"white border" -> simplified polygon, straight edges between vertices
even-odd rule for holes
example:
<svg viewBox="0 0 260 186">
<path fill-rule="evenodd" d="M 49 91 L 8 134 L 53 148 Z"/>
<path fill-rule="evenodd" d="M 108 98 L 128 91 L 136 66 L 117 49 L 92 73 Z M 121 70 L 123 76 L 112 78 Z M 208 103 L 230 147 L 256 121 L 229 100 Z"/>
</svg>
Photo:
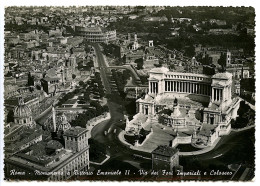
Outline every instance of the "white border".
<svg viewBox="0 0 260 186">
<path fill-rule="evenodd" d="M 3 178 L 3 172 L 2 170 L 3 164 L 2 160 L 3 156 L 2 150 L 3 144 L 3 117 L 4 113 L 3 112 L 3 61 L 4 48 L 3 50 L 4 36 L 3 32 L 4 28 L 4 7 L 9 6 L 46 6 L 44 5 L 53 6 L 66 6 L 77 5 L 81 6 L 92 5 L 92 6 L 99 5 L 129 5 L 133 6 L 137 5 L 158 6 L 162 5 L 177 6 L 247 6 L 245 7 L 251 6 L 255 8 L 256 18 L 256 37 L 255 41 L 256 45 L 256 61 L 258 61 L 258 49 L 259 39 L 258 35 L 259 29 L 259 18 L 258 14 L 260 10 L 257 5 L 257 0 L 162 0 L 158 1 L 154 0 L 131 0 L 126 1 L 106 0 L 94 0 L 96 1 L 84 0 L 65 0 L 61 1 L 49 0 L 40 1 L 32 0 L 1 0 L 0 5 L 0 64 L 0 119 L 0 151 L 1 149 L 0 158 L 0 178 L 1 182 L 0 185 L 11 185 L 15 184 L 22 185 L 44 185 L 48 184 L 53 185 L 58 183 L 38 182 L 2 182 Z M 213 184 L 230 184 L 234 185 L 241 184 L 255 184 L 260 183 L 259 178 L 256 177 L 254 182 L 214 182 Z M 69 183 L 63 182 L 61 183 L 65 185 L 70 184 L 92 184 L 97 185 L 103 182 L 89 182 L 85 181 L 76 183 L 68 182 Z M 113 185 L 125 184 L 124 185 L 136 184 L 137 182 L 132 183 L 130 182 L 105 182 L 108 186 Z M 164 184 L 191 184 L 191 182 L 173 182 L 161 182 Z M 255 174 L 259 176 L 258 165 L 258 158 L 256 158 L 256 170 Z M 200 185 L 203 184 L 212 184 L 207 182 L 192 182 L 192 184 Z M 256 77 L 259 72 L 259 66 L 256 62 Z M 256 91 L 256 99 L 258 100 L 259 93 L 258 95 L 259 86 L 257 86 Z M 257 138 L 255 146 L 258 153 L 259 143 Z M 151 183 L 143 182 L 141 183 L 145 185 L 152 184 L 159 184 L 156 182 Z M 256 137 L 259 138 L 259 131 L 260 130 L 256 130 Z M 259 122 L 259 116 L 256 119 L 256 126 Z M 257 76 L 256 78 L 256 86 L 259 82 Z M 259 104 L 257 100 L 256 105 L 257 109 Z M 255 115 L 258 116 L 258 109 Z M 255 127 L 258 129 L 259 127 Z"/>
</svg>

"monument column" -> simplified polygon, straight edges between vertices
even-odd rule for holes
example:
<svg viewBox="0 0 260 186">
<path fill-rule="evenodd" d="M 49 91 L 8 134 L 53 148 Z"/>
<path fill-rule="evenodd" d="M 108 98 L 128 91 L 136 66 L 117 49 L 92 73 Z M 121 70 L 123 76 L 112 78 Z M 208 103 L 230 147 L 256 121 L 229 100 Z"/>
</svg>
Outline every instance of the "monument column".
<svg viewBox="0 0 260 186">
<path fill-rule="evenodd" d="M 214 92 L 214 88 L 212 88 L 212 94 L 211 98 L 212 96 L 211 100 L 214 101 L 214 97 L 215 99 L 214 95 L 215 97 Z"/>
<path fill-rule="evenodd" d="M 142 105 L 143 104 L 139 103 L 139 113 L 142 113 L 143 109 L 142 111 Z"/>
</svg>

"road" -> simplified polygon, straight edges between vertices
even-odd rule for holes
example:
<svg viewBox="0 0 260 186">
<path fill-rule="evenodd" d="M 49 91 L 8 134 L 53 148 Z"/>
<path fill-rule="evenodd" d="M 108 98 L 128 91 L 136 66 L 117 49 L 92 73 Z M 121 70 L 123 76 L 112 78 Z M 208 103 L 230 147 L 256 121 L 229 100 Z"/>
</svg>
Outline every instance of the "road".
<svg viewBox="0 0 260 186">
<path fill-rule="evenodd" d="M 92 46 L 95 48 L 98 64 L 100 68 L 100 73 L 102 81 L 106 90 L 106 94 L 109 94 L 117 98 L 115 99 L 108 99 L 107 105 L 108 105 L 111 116 L 111 120 L 102 122 L 94 127 L 91 132 L 92 138 L 103 144 L 107 147 L 107 153 L 112 158 L 102 166 L 103 168 L 112 161 L 116 160 L 117 161 L 124 161 L 135 166 L 139 163 L 143 163 L 144 161 L 142 159 L 133 161 L 133 154 L 138 153 L 149 158 L 151 155 L 147 153 L 137 152 L 128 148 L 122 144 L 117 137 L 120 131 L 124 129 L 125 125 L 123 121 L 124 120 L 123 109 L 124 111 L 123 105 L 119 104 L 122 98 L 115 92 L 112 91 L 111 86 L 109 80 L 109 76 L 107 68 L 102 54 L 99 45 L 93 44 Z M 104 131 L 111 131 L 106 135 L 104 135 Z M 114 129 L 116 129 L 116 133 L 114 133 Z M 151 160 L 146 160 L 149 161 Z"/>
<path fill-rule="evenodd" d="M 214 149 L 207 153 L 199 155 L 183 157 L 181 157 L 181 163 L 186 161 L 189 162 L 194 161 L 205 167 L 214 167 L 216 170 L 218 166 L 219 167 L 223 168 L 230 164 L 242 164 L 246 166 L 247 167 L 252 167 L 254 164 L 254 154 L 255 156 L 254 147 L 254 128 L 249 129 L 244 131 L 235 132 L 231 132 L 228 136 L 223 136 L 219 142 Z M 252 179 L 253 174 L 252 173 L 250 178 L 250 176 L 245 179 Z"/>
<path fill-rule="evenodd" d="M 106 90 L 107 94 L 111 94 L 111 90 L 109 80 L 108 80 L 106 72 L 107 72 L 107 68 L 101 51 L 100 46 L 97 44 L 93 43 L 92 45 L 95 49 L 97 60 L 98 64 L 100 68 L 100 72 L 102 81 Z"/>
</svg>

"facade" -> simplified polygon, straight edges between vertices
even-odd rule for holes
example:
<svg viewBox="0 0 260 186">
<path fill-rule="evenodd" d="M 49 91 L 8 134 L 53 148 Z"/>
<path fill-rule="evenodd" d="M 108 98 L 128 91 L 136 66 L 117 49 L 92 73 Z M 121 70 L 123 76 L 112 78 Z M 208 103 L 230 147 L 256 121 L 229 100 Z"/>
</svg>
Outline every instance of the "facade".
<svg viewBox="0 0 260 186">
<path fill-rule="evenodd" d="M 232 97 L 231 87 L 232 85 L 232 74 L 228 73 L 218 73 L 212 76 L 210 76 L 199 74 L 174 72 L 164 67 L 152 69 L 149 74 L 149 93 L 136 101 L 137 110 L 137 114 L 134 118 L 138 121 L 138 118 L 146 117 L 148 121 L 156 122 L 171 128 L 177 132 L 173 145 L 177 145 L 180 137 L 183 137 L 177 133 L 185 131 L 185 138 L 192 143 L 200 143 L 200 137 L 202 138 L 203 134 L 208 139 L 204 145 L 209 146 L 213 144 L 220 136 L 229 134 L 231 128 L 230 119 L 236 119 L 237 115 L 237 111 L 240 105 L 240 99 L 237 97 Z M 138 125 L 133 121 L 127 122 L 126 132 L 134 130 Z M 140 125 L 144 125 L 148 122 L 144 122 Z M 209 125 L 214 128 L 206 127 Z M 199 138 L 196 134 L 200 134 Z"/>
<path fill-rule="evenodd" d="M 178 149 L 166 146 L 158 146 L 152 153 L 152 169 L 155 170 L 161 170 L 172 171 L 178 167 L 179 167 L 179 151 Z"/>
<path fill-rule="evenodd" d="M 162 100 L 167 97 L 177 98 L 182 99 L 182 98 L 186 99 L 187 98 L 194 101 L 199 102 L 203 102 L 208 104 L 209 108 L 213 105 L 217 105 L 218 109 L 224 111 L 228 106 L 238 106 L 236 105 L 232 105 L 233 100 L 234 101 L 238 99 L 232 99 L 231 91 L 232 81 L 232 74 L 228 73 L 219 73 L 212 76 L 208 76 L 200 74 L 173 72 L 169 71 L 167 68 L 163 67 L 161 68 L 155 68 L 150 71 L 149 84 L 149 94 L 145 97 L 152 97 L 150 98 L 136 100 L 139 106 L 138 112 L 148 115 L 152 115 L 156 114 L 156 104 L 160 104 L 160 100 Z M 211 123 L 204 118 L 206 122 Z M 237 117 L 235 113 L 233 117 Z M 216 122 L 211 122 L 212 124 Z M 148 100 L 148 102 L 145 101 Z"/>
<path fill-rule="evenodd" d="M 116 30 L 110 31 L 105 31 L 100 28 L 102 27 L 86 27 L 76 26 L 75 29 L 79 36 L 84 36 L 87 41 L 92 42 L 103 43 L 101 42 L 107 43 L 111 41 L 115 41 L 116 39 Z"/>
<path fill-rule="evenodd" d="M 245 67 L 242 65 L 231 65 L 227 67 L 226 70 L 228 72 L 232 73 L 232 74 L 235 79 L 250 78 L 249 67 Z"/>
<path fill-rule="evenodd" d="M 198 147 L 199 145 L 200 144 L 205 146 L 210 145 L 211 147 L 218 137 L 219 137 L 218 134 L 217 126 L 215 125 L 206 124 L 204 123 L 201 127 L 201 128 L 199 132 L 194 134 L 193 139 L 197 145 Z"/>
<path fill-rule="evenodd" d="M 41 84 L 43 88 L 44 91 L 48 94 L 53 94 L 53 96 L 56 92 L 58 88 L 58 84 L 59 85 L 61 80 L 60 79 L 59 77 L 46 77 L 42 79 L 41 80 Z"/>
<path fill-rule="evenodd" d="M 226 56 L 226 66 L 229 66 L 231 63 L 231 52 L 229 51 L 227 51 Z"/>
</svg>

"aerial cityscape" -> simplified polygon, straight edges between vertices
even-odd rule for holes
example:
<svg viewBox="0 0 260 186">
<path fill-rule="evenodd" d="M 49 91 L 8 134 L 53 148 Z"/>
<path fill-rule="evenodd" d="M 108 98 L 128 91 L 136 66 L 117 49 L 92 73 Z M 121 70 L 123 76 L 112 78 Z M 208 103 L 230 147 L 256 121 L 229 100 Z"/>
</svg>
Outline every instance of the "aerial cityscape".
<svg viewBox="0 0 260 186">
<path fill-rule="evenodd" d="M 191 6 L 187 7 L 153 6 L 74 6 L 67 7 L 43 6 L 20 7 L 13 6 L 5 8 L 4 49 L 4 176 L 7 181 L 28 180 L 57 181 L 89 180 L 120 181 L 128 180 L 135 181 L 169 181 L 192 180 L 215 181 L 223 180 L 238 181 L 251 181 L 255 176 L 255 11 L 253 7 L 217 7 Z"/>
</svg>

